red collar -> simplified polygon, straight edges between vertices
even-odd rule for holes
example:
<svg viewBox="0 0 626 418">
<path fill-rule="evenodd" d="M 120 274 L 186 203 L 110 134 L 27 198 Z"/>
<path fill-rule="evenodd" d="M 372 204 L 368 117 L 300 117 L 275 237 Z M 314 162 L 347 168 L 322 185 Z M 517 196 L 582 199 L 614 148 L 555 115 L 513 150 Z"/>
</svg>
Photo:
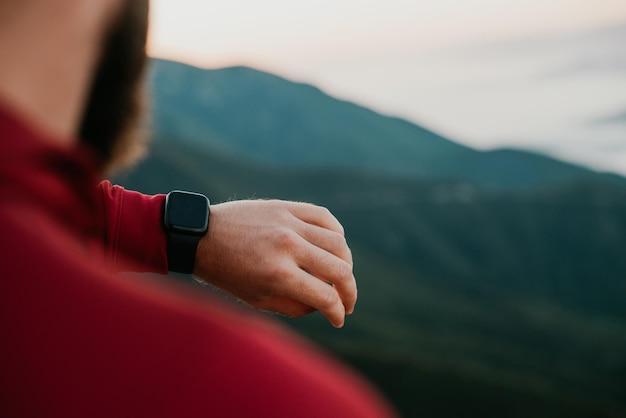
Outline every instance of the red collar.
<svg viewBox="0 0 626 418">
<path fill-rule="evenodd" d="M 95 187 L 100 176 L 95 159 L 92 153 L 79 145 L 72 149 L 62 147 L 47 139 L 46 135 L 37 131 L 15 113 L 0 104 L 0 205 L 12 205 L 19 210 L 30 208 L 42 210 L 51 215 L 59 222 L 79 235 L 85 237 L 94 233 L 97 222 Z"/>
</svg>

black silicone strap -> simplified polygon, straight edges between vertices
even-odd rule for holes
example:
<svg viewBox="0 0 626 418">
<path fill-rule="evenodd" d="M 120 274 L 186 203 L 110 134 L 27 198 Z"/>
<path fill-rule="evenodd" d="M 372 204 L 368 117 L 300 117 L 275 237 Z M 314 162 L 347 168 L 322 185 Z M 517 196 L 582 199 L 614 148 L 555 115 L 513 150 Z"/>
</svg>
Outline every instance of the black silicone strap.
<svg viewBox="0 0 626 418">
<path fill-rule="evenodd" d="M 167 241 L 168 265 L 168 270 L 170 271 L 188 274 L 192 273 L 194 266 L 197 247 L 199 242 L 202 237 L 198 236 L 186 235 L 172 232 L 168 232 Z"/>
</svg>

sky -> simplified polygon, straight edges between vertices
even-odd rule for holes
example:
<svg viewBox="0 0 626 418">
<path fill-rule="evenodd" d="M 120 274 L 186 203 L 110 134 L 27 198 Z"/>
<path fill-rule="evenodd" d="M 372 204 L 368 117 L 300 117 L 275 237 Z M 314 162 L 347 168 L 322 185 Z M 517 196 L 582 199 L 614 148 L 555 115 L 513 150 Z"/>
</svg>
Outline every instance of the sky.
<svg viewBox="0 0 626 418">
<path fill-rule="evenodd" d="M 202 0 L 152 0 L 149 54 L 210 68 L 234 65 L 245 65 L 272 72 L 293 80 L 314 84 L 333 96 L 353 101 L 386 114 L 403 117 L 444 134 L 456 141 L 478 148 L 516 147 L 536 150 L 598 169 L 626 172 L 626 123 L 612 122 L 626 110 L 626 0 L 319 0 L 312 2 L 281 0 L 232 0 L 217 2 Z"/>
</svg>

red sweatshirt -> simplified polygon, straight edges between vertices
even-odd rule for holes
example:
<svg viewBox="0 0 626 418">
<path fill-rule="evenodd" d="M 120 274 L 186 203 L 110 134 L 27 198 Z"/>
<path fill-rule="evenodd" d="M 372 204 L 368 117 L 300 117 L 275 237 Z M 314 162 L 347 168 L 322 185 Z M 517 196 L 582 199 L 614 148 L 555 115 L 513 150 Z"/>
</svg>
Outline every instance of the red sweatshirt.
<svg viewBox="0 0 626 418">
<path fill-rule="evenodd" d="M 120 269 L 121 254 L 131 255 L 143 269 L 166 272 L 165 236 L 160 227 L 163 196 L 150 197 L 111 186 L 107 181 L 96 188 L 99 174 L 89 154 L 82 149 L 68 150 L 52 146 L 43 136 L 1 108 L 0 111 L 0 417 L 383 417 L 393 415 L 375 391 L 354 374 L 274 322 L 238 310 L 215 299 L 170 284 L 122 277 L 105 272 L 105 264 Z"/>
</svg>

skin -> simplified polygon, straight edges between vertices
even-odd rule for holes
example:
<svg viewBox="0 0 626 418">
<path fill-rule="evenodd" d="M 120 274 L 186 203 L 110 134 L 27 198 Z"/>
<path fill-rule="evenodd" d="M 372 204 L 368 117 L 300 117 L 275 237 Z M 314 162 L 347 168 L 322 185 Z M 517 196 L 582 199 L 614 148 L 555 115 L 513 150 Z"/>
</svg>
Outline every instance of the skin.
<svg viewBox="0 0 626 418">
<path fill-rule="evenodd" d="M 345 315 L 353 312 L 357 297 L 356 282 L 352 272 L 352 255 L 346 243 L 342 226 L 327 209 L 305 203 L 254 200 L 230 202 L 211 206 L 209 231 L 199 244 L 194 275 L 228 292 L 256 308 L 296 317 L 318 310 L 336 327 L 344 326 Z M 0 0 L 0 100 L 22 115 L 35 128 L 46 134 L 44 138 L 65 147 L 77 147 L 81 123 L 107 32 L 122 9 L 124 0 Z"/>
<path fill-rule="evenodd" d="M 49 140 L 68 147 L 76 143 L 75 133 L 80 120 L 105 29 L 120 5 L 118 0 L 100 0 L 84 2 L 80 0 L 31 0 L 27 1 L 9 0 L 0 0 L 0 88 L 1 99 L 22 114 L 36 128 L 48 134 Z"/>
<path fill-rule="evenodd" d="M 357 297 L 356 282 L 352 272 L 352 255 L 346 243 L 342 226 L 327 209 L 304 203 L 277 201 L 235 201 L 211 207 L 209 233 L 200 241 L 194 274 L 259 309 L 271 311 L 298 318 L 317 309 L 325 315 L 334 327 L 343 327 L 345 315 L 353 312 Z"/>
</svg>

